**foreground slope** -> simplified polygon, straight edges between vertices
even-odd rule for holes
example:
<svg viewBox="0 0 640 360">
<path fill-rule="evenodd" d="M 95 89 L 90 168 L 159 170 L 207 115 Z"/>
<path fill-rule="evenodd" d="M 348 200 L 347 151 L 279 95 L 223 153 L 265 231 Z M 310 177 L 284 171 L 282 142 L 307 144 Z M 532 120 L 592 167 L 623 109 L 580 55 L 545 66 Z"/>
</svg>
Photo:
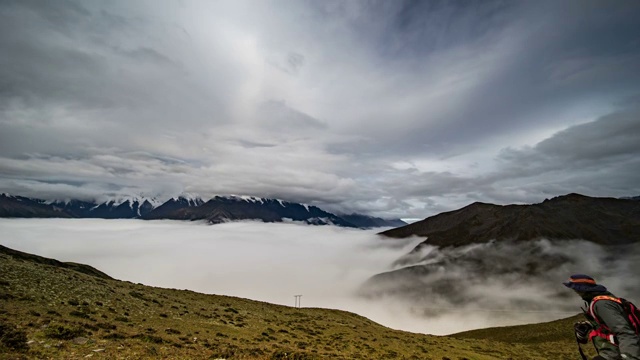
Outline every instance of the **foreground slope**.
<svg viewBox="0 0 640 360">
<path fill-rule="evenodd" d="M 41 358 L 63 359 L 100 358 L 142 359 L 147 358 L 198 359 L 438 359 L 573 359 L 573 346 L 561 335 L 556 340 L 534 345 L 497 342 L 488 340 L 430 336 L 389 329 L 360 316 L 345 311 L 311 308 L 294 308 L 227 296 L 208 295 L 182 290 L 157 288 L 94 276 L 65 267 L 54 261 L 33 261 L 36 257 L 17 256 L 3 248 L 0 252 L 0 359 Z"/>
<path fill-rule="evenodd" d="M 550 344 L 555 344 L 565 350 L 570 349 L 575 350 L 570 358 L 575 359 L 579 358 L 578 352 L 573 331 L 573 323 L 584 320 L 583 315 L 577 315 L 570 318 L 562 319 L 543 323 L 482 329 L 467 331 L 451 335 L 450 337 L 462 339 L 476 340 L 489 339 L 504 343 L 526 345 L 529 351 L 545 356 L 549 359 L 554 359 L 558 358 L 555 351 L 550 349 Z M 582 346 L 584 352 L 590 359 L 597 355 L 592 345 L 588 344 Z"/>
</svg>

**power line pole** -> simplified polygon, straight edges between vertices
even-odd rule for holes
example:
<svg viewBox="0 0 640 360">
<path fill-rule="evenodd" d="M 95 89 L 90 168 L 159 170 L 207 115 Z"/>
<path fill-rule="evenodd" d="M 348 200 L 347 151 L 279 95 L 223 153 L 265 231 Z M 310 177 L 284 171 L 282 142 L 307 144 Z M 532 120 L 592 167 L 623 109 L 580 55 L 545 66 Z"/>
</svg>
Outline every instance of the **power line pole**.
<svg viewBox="0 0 640 360">
<path fill-rule="evenodd" d="M 301 306 L 301 299 L 302 295 L 294 295 L 295 301 L 295 306 L 293 307 L 300 308 Z"/>
</svg>

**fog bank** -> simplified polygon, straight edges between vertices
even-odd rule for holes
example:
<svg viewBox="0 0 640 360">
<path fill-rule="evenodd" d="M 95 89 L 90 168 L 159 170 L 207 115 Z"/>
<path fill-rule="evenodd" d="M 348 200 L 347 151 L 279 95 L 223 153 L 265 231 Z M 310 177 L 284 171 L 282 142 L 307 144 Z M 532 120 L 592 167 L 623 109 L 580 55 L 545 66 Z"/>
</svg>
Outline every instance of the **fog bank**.
<svg viewBox="0 0 640 360">
<path fill-rule="evenodd" d="M 0 219 L 1 244 L 14 249 L 60 260 L 88 264 L 118 279 L 154 286 L 191 290 L 206 293 L 235 296 L 290 306 L 295 305 L 294 295 L 302 294 L 301 307 L 317 307 L 347 310 L 364 316 L 390 328 L 433 334 L 446 334 L 481 327 L 537 322 L 571 316 L 579 311 L 580 300 L 560 284 L 570 273 L 582 270 L 604 275 L 612 291 L 627 291 L 629 287 L 613 280 L 628 278 L 624 273 L 633 268 L 627 260 L 637 259 L 637 255 L 593 261 L 586 254 L 597 253 L 596 245 L 589 244 L 586 248 L 575 241 L 564 247 L 545 243 L 550 252 L 585 260 L 569 261 L 555 271 L 534 273 L 528 280 L 508 271 L 480 282 L 477 262 L 450 261 L 466 254 L 478 254 L 489 268 L 526 256 L 526 251 L 516 248 L 494 249 L 477 252 L 479 247 L 452 251 L 429 250 L 425 258 L 416 260 L 416 264 L 447 264 L 447 276 L 436 276 L 407 286 L 434 291 L 433 284 L 443 280 L 463 283 L 465 291 L 446 294 L 432 293 L 429 297 L 393 296 L 362 297 L 358 295 L 362 285 L 374 275 L 392 270 L 394 262 L 411 251 L 421 239 L 385 239 L 376 235 L 376 230 L 361 230 L 324 226 L 311 226 L 293 223 L 235 222 L 211 226 L 196 222 L 84 219 Z M 535 312 L 523 312 L 517 305 L 525 305 L 531 310 L 531 303 L 540 305 Z M 470 297 L 478 300 L 474 307 L 465 302 Z M 491 253 L 498 255 L 494 261 L 487 257 Z M 554 294 L 553 301 L 549 301 L 547 294 Z"/>
</svg>

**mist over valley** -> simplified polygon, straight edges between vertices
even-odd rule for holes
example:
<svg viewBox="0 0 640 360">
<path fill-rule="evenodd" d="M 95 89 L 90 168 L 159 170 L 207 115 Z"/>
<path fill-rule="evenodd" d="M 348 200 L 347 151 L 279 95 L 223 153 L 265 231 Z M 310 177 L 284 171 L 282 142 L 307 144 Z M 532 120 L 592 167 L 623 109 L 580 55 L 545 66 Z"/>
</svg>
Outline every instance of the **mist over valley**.
<svg viewBox="0 0 640 360">
<path fill-rule="evenodd" d="M 492 243 L 442 249 L 432 246 L 422 246 L 418 257 L 413 249 L 422 242 L 421 238 L 394 239 L 378 236 L 374 230 L 361 230 L 327 226 L 320 227 L 297 223 L 234 222 L 210 226 L 203 222 L 79 219 L 0 219 L 4 245 L 14 249 L 60 260 L 88 264 L 117 279 L 155 286 L 234 296 L 290 306 L 294 305 L 294 295 L 302 294 L 301 306 L 349 310 L 391 328 L 430 334 L 448 334 L 471 329 L 529 323 L 564 318 L 576 313 L 581 302 L 560 283 L 571 273 L 579 271 L 589 272 L 618 295 L 637 299 L 638 292 L 621 278 L 620 274 L 640 275 L 636 264 L 640 257 L 636 248 L 606 248 L 593 243 L 579 240 L 560 242 L 545 240 L 515 243 Z M 407 262 L 406 254 L 412 254 L 413 262 Z"/>
</svg>

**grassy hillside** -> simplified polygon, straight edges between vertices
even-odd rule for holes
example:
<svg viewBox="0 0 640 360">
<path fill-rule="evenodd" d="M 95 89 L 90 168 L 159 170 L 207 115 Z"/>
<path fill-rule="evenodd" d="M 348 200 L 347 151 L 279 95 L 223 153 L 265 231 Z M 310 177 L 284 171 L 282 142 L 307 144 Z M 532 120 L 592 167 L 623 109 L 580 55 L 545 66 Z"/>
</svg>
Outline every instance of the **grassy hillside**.
<svg viewBox="0 0 640 360">
<path fill-rule="evenodd" d="M 552 346 L 556 346 L 571 350 L 569 353 L 571 359 L 579 359 L 576 342 L 573 331 L 573 323 L 584 320 L 583 315 L 577 315 L 569 318 L 543 323 L 482 329 L 467 331 L 451 335 L 449 336 L 454 338 L 479 340 L 488 339 L 505 343 L 525 345 L 532 353 L 545 354 L 548 359 L 556 359 L 556 351 Z M 583 351 L 591 358 L 597 354 L 591 345 L 583 345 Z"/>
<path fill-rule="evenodd" d="M 158 288 L 86 274 L 53 262 L 38 261 L 4 251 L 0 253 L 0 359 L 82 359 L 86 358 L 125 359 L 161 358 L 182 359 L 430 359 L 444 360 L 527 359 L 575 359 L 575 346 L 566 332 L 571 330 L 571 321 L 553 328 L 547 337 L 535 337 L 538 326 L 501 328 L 499 337 L 480 332 L 470 332 L 448 337 L 432 336 L 392 330 L 352 313 L 330 309 L 304 308 L 299 309 L 233 297 L 200 294 L 190 291 Z M 511 344 L 510 332 L 519 334 Z"/>
</svg>

